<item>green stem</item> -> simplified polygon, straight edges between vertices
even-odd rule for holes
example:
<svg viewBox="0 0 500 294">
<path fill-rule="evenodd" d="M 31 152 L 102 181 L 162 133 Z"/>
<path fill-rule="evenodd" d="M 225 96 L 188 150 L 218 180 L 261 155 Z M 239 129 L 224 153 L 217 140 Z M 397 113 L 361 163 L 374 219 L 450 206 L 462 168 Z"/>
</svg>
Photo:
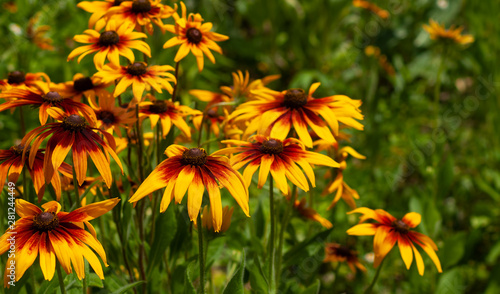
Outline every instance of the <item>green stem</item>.
<svg viewBox="0 0 500 294">
<path fill-rule="evenodd" d="M 292 193 L 290 197 L 290 202 L 288 206 L 286 208 L 284 216 L 283 216 L 279 234 L 278 249 L 277 258 L 277 262 L 276 271 L 277 269 L 276 278 L 276 284 L 279 289 L 280 280 L 281 274 L 280 276 L 281 269 L 283 250 L 284 238 L 284 234 L 291 218 L 291 212 L 293 209 L 295 201 L 295 197 L 297 188 L 294 184 L 292 191 Z"/>
<path fill-rule="evenodd" d="M 37 293 L 36 286 L 36 279 L 34 267 L 30 267 L 30 272 L 32 287 L 34 293 Z"/>
<path fill-rule="evenodd" d="M 199 258 L 200 278 L 200 293 L 204 294 L 206 293 L 205 288 L 205 269 L 204 252 L 203 243 L 202 222 L 201 215 L 202 214 L 198 213 L 197 222 L 198 234 L 199 254 L 198 253 Z"/>
<path fill-rule="evenodd" d="M 88 292 L 87 280 L 87 276 L 85 275 L 83 278 L 83 283 L 82 292 L 83 294 L 87 294 Z"/>
<path fill-rule="evenodd" d="M 177 62 L 176 61 L 175 72 L 176 83 L 175 83 L 172 95 L 172 102 L 175 102 L 176 100 L 177 91 L 179 80 L 178 82 L 178 78 L 179 66 L 180 62 L 181 61 Z"/>
<path fill-rule="evenodd" d="M 269 241 L 269 251 L 270 255 L 269 268 L 269 293 L 272 294 L 276 293 L 276 282 L 275 278 L 276 274 L 275 261 L 276 257 L 275 244 L 275 231 L 276 227 L 275 214 L 274 201 L 273 184 L 273 180 L 271 176 L 270 183 L 270 194 L 269 198 L 270 200 L 270 225 L 271 225 Z"/>
<path fill-rule="evenodd" d="M 64 283 L 62 275 L 60 263 L 58 262 L 57 261 L 56 270 L 57 268 L 57 273 L 58 277 L 60 290 L 61 290 L 61 294 L 66 294 L 66 292 Z"/>
<path fill-rule="evenodd" d="M 136 132 L 138 147 L 138 155 L 137 153 L 138 158 L 138 162 L 139 176 L 138 175 L 139 182 L 142 182 L 143 178 L 144 178 L 142 162 L 143 148 L 143 143 L 139 120 L 139 106 L 140 105 L 136 104 Z"/>
<path fill-rule="evenodd" d="M 378 267 L 377 271 L 371 283 L 365 291 L 365 292 L 363 293 L 368 294 L 372 293 L 373 288 L 375 284 L 378 279 L 380 273 L 385 259 L 384 258 Z"/>
</svg>

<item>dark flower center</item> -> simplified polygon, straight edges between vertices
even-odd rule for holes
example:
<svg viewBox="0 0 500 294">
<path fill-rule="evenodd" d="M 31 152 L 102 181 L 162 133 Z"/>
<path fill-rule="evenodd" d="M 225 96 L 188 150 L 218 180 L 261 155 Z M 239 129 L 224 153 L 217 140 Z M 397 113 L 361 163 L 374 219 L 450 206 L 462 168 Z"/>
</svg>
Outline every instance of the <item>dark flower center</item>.
<svg viewBox="0 0 500 294">
<path fill-rule="evenodd" d="M 201 31 L 196 28 L 192 27 L 193 28 L 189 28 L 186 33 L 186 36 L 189 42 L 192 43 L 197 44 L 201 42 L 202 38 L 203 35 L 202 35 Z"/>
<path fill-rule="evenodd" d="M 162 100 L 155 100 L 152 105 L 149 106 L 149 111 L 153 113 L 158 114 L 166 112 L 168 109 L 168 107 L 166 103 Z"/>
<path fill-rule="evenodd" d="M 268 139 L 270 140 L 265 140 L 260 147 L 260 151 L 266 154 L 278 154 L 282 152 L 284 148 L 282 143 L 280 140 L 274 139 Z"/>
<path fill-rule="evenodd" d="M 352 256 L 352 253 L 350 249 L 346 247 L 342 246 L 339 246 L 335 248 L 335 255 L 344 257 L 348 257 Z"/>
<path fill-rule="evenodd" d="M 103 121 L 104 124 L 108 125 L 112 125 L 115 121 L 116 120 L 114 115 L 112 112 L 108 111 L 101 111 L 97 113 L 97 119 Z"/>
<path fill-rule="evenodd" d="M 207 117 L 214 118 L 218 118 L 219 116 L 217 112 L 217 110 L 213 109 L 209 109 L 211 110 L 208 110 L 206 114 L 207 114 Z"/>
<path fill-rule="evenodd" d="M 119 43 L 120 39 L 118 34 L 114 31 L 106 31 L 102 33 L 101 32 L 99 39 L 99 44 L 102 46 L 111 46 L 116 44 Z"/>
<path fill-rule="evenodd" d="M 152 7 L 151 8 L 151 4 L 149 0 L 134 0 L 132 4 L 132 11 L 135 13 L 145 13 L 150 11 Z"/>
<path fill-rule="evenodd" d="M 93 83 L 90 77 L 83 77 L 85 78 L 81 78 L 74 81 L 73 86 L 75 90 L 79 92 L 83 92 L 91 89 L 94 87 Z"/>
<path fill-rule="evenodd" d="M 122 2 L 126 1 L 124 0 L 115 0 L 113 4 L 113 6 L 120 6 Z"/>
<path fill-rule="evenodd" d="M 139 76 L 144 75 L 147 71 L 147 64 L 143 62 L 136 62 L 132 64 L 127 66 L 127 70 L 128 74 L 135 76 Z"/>
<path fill-rule="evenodd" d="M 16 154 L 20 155 L 22 154 L 24 149 L 24 145 L 20 144 L 19 145 L 13 146 L 9 149 L 15 152 Z M 28 154 L 30 150 L 31 147 L 29 145 L 26 149 L 26 154 Z"/>
<path fill-rule="evenodd" d="M 60 103 L 63 99 L 58 92 L 52 91 L 49 92 L 42 96 L 43 101 L 46 102 L 53 104 L 55 104 Z"/>
<path fill-rule="evenodd" d="M 205 164 L 207 160 L 207 155 L 206 151 L 202 148 L 191 148 L 183 152 L 181 162 L 185 165 L 200 166 Z"/>
<path fill-rule="evenodd" d="M 410 228 L 409 227 L 404 221 L 400 220 L 396 220 L 392 222 L 392 228 L 397 232 L 401 234 L 404 234 L 408 233 Z"/>
<path fill-rule="evenodd" d="M 57 216 L 54 212 L 42 212 L 34 217 L 33 220 L 33 224 L 35 228 L 39 231 L 49 231 L 55 229 L 59 224 L 59 220 Z"/>
<path fill-rule="evenodd" d="M 293 88 L 295 89 L 291 89 L 287 90 L 284 96 L 284 105 L 289 108 L 298 108 L 306 104 L 307 104 L 307 98 L 308 98 L 304 90 L 299 88 Z"/>
<path fill-rule="evenodd" d="M 20 71 L 12 71 L 14 72 L 9 72 L 8 77 L 8 83 L 11 84 L 19 84 L 25 82 L 25 76 L 24 72 Z"/>
<path fill-rule="evenodd" d="M 86 126 L 86 122 L 84 118 L 78 115 L 74 114 L 71 115 L 64 118 L 62 123 L 64 129 L 72 131 L 79 131 L 85 128 Z"/>
</svg>

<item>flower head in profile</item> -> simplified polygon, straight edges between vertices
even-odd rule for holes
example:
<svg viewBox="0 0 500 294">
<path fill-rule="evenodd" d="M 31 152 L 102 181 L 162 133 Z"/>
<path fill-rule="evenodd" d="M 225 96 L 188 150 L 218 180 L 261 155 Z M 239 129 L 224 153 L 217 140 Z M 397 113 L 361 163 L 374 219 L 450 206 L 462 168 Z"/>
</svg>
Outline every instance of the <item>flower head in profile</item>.
<svg viewBox="0 0 500 294">
<path fill-rule="evenodd" d="M 50 83 L 50 79 L 47 74 L 42 72 L 34 73 L 25 73 L 21 71 L 16 70 L 8 73 L 8 78 L 0 81 L 0 90 L 6 90 L 12 88 L 22 88 L 24 89 L 28 87 L 33 87 L 37 88 L 39 83 L 46 83 L 44 84 Z"/>
<path fill-rule="evenodd" d="M 77 102 L 68 97 L 63 97 L 60 93 L 49 88 L 47 84 L 39 83 L 38 86 L 42 89 L 40 90 L 33 88 L 21 89 L 23 88 L 12 88 L 1 93 L 0 94 L 0 98 L 8 99 L 8 101 L 0 105 L 0 112 L 9 109 L 28 105 L 34 107 L 39 107 L 39 119 L 41 124 L 43 125 L 47 122 L 48 116 L 47 110 L 52 107 L 57 107 L 70 114 L 83 114 L 87 120 L 95 122 L 95 115 L 90 107 L 80 102 Z"/>
<path fill-rule="evenodd" d="M 305 191 L 309 191 L 309 185 L 305 173 L 309 179 L 313 187 L 315 187 L 315 176 L 311 164 L 314 164 L 333 167 L 339 167 L 339 164 L 329 157 L 319 153 L 307 151 L 302 143 L 298 140 L 293 138 L 289 138 L 283 141 L 272 138 L 267 138 L 261 135 L 257 135 L 249 138 L 248 142 L 235 140 L 225 140 L 220 143 L 225 144 L 230 144 L 236 146 L 219 150 L 214 154 L 228 154 L 239 153 L 232 157 L 230 161 L 234 169 L 238 170 L 246 165 L 243 175 L 247 186 L 250 186 L 253 174 L 259 169 L 258 182 L 258 188 L 262 188 L 267 180 L 270 172 L 278 187 L 282 193 L 288 195 L 289 190 L 287 179 L 295 185 Z"/>
<path fill-rule="evenodd" d="M 135 32 L 133 24 L 129 22 L 118 22 L 111 20 L 107 23 L 104 32 L 99 32 L 104 27 L 96 27 L 95 30 L 91 29 L 84 30 L 84 34 L 75 36 L 74 39 L 76 42 L 89 44 L 74 49 L 68 56 L 68 61 L 78 56 L 78 63 L 88 54 L 96 53 L 93 60 L 97 69 L 103 68 L 106 58 L 114 65 L 120 66 L 120 55 L 125 57 L 132 63 L 136 60 L 132 49 L 137 49 L 151 58 L 151 49 L 147 43 L 138 39 L 148 37 L 143 33 Z"/>
<path fill-rule="evenodd" d="M 42 200 L 46 186 L 44 179 L 44 174 L 43 165 L 45 156 L 41 149 L 37 150 L 34 160 L 33 165 L 29 166 L 27 157 L 23 160 L 22 156 L 24 149 L 24 145 L 19 144 L 14 146 L 13 146 L 7 150 L 0 150 L 0 183 L 4 184 L 7 177 L 9 182 L 17 182 L 22 171 L 25 165 L 27 165 L 28 171 L 32 179 L 35 190 L 38 196 L 38 203 Z M 50 181 L 53 187 L 58 201 L 61 195 L 61 181 L 59 175 L 55 173 Z M 72 176 L 72 167 L 65 163 L 62 163 L 58 170 L 60 172 L 68 176 Z M 30 151 L 30 147 L 28 146 L 26 153 L 27 155 Z"/>
<path fill-rule="evenodd" d="M 243 75 L 242 70 L 237 71 L 232 73 L 233 81 L 233 86 L 220 86 L 220 90 L 233 99 L 238 98 L 245 98 L 248 100 L 252 100 L 256 98 L 255 94 L 253 94 L 253 91 L 263 89 L 266 85 L 275 80 L 279 79 L 282 75 L 273 75 L 267 76 L 261 79 L 254 80 L 250 80 L 250 76 L 248 71 L 245 71 L 245 75 Z"/>
<path fill-rule="evenodd" d="M 81 101 L 83 95 L 88 99 L 95 99 L 96 95 L 98 96 L 105 95 L 107 92 L 106 88 L 112 84 L 110 83 L 104 83 L 95 77 L 88 77 L 81 74 L 75 74 L 72 81 L 67 82 L 53 85 L 52 89 L 60 94 L 65 97 L 70 97 L 76 101 Z"/>
<path fill-rule="evenodd" d="M 158 100 L 153 97 L 154 96 L 148 95 L 150 101 L 144 101 L 139 104 L 139 118 L 142 122 L 146 117 L 150 119 L 152 130 L 160 120 L 163 136 L 165 138 L 174 124 L 183 134 L 189 138 L 191 138 L 191 131 L 184 118 L 189 115 L 195 115 L 201 113 L 200 111 L 191 109 L 190 107 L 181 105 L 177 102 L 174 103 L 169 100 Z"/>
<path fill-rule="evenodd" d="M 169 158 L 159 164 L 140 186 L 133 196 L 128 201 L 134 203 L 160 188 L 166 187 L 160 206 L 160 211 L 163 212 L 167 209 L 172 199 L 175 199 L 176 203 L 180 203 L 187 191 L 188 195 L 187 205 L 188 207 L 188 213 L 191 220 L 196 219 L 199 213 L 205 188 L 208 190 L 210 203 L 213 227 L 215 232 L 219 232 L 222 228 L 223 214 L 221 199 L 220 187 L 225 187 L 230 193 L 242 209 L 245 214 L 249 217 L 249 202 L 248 190 L 245 186 L 242 176 L 230 166 L 226 157 L 208 155 L 204 149 L 200 148 L 188 148 L 178 145 L 172 145 L 167 148 L 165 153 Z"/>
<path fill-rule="evenodd" d="M 299 202 L 299 200 L 295 200 L 294 207 L 297 212 L 303 217 L 307 219 L 315 221 L 319 223 L 324 227 L 327 229 L 329 229 L 333 227 L 332 223 L 325 218 L 320 215 L 317 211 L 309 207 L 307 207 L 306 198 L 302 198 Z"/>
<path fill-rule="evenodd" d="M 201 217 L 202 221 L 202 227 L 211 232 L 214 232 L 212 213 L 211 213 L 208 205 L 206 205 L 203 209 Z M 221 230 L 215 233 L 222 233 L 226 232 L 229 228 L 231 223 L 231 219 L 234 209 L 234 207 L 224 206 L 222 214 L 223 214 L 223 218 L 222 225 L 220 229 Z M 195 219 L 194 222 L 195 228 L 197 228 L 197 222 L 196 224 L 197 219 Z"/>
<path fill-rule="evenodd" d="M 102 267 L 94 251 L 99 255 L 106 266 L 108 266 L 104 249 L 96 237 L 95 230 L 89 221 L 98 217 L 111 210 L 121 199 L 113 198 L 82 207 L 68 213 L 61 211 L 61 205 L 54 200 L 41 205 L 44 210 L 22 199 L 16 200 L 16 212 L 21 218 L 0 237 L 0 254 L 5 253 L 11 246 L 9 239 L 15 231 L 15 255 L 9 256 L 4 276 L 4 286 L 9 287 L 8 268 L 12 260 L 16 264 L 15 281 L 18 281 L 39 255 L 40 266 L 45 279 L 50 281 L 55 274 L 56 258 L 68 275 L 74 270 L 80 280 L 85 277 L 84 258 L 86 259 L 99 278 L 104 279 Z M 90 231 L 85 230 L 85 225 Z"/>
<path fill-rule="evenodd" d="M 119 81 L 114 90 L 114 97 L 116 97 L 123 93 L 131 85 L 135 101 L 138 102 L 142 100 L 144 90 L 152 88 L 159 93 L 162 93 L 162 89 L 166 89 L 170 93 L 174 92 L 171 83 L 176 83 L 176 77 L 167 71 L 172 71 L 175 69 L 168 65 L 158 66 L 160 65 L 150 66 L 143 62 L 136 62 L 126 66 L 115 66 L 107 64 L 93 76 L 100 78 L 103 83 L 113 82 L 118 79 Z"/>
<path fill-rule="evenodd" d="M 312 98 L 313 94 L 321 83 L 314 83 L 307 94 L 303 89 L 291 89 L 279 92 L 264 88 L 252 92 L 259 98 L 242 104 L 232 113 L 230 118 L 236 122 L 250 121 L 244 135 L 255 133 L 261 134 L 282 140 L 286 138 L 292 127 L 306 147 L 313 147 L 312 139 L 308 131 L 309 126 L 321 138 L 331 143 L 335 142 L 334 135 L 338 135 L 339 122 L 351 127 L 362 130 L 363 126 L 356 119 L 360 120 L 364 118 L 359 109 L 361 101 L 352 99 L 343 95 L 336 95 L 323 98 Z"/>
<path fill-rule="evenodd" d="M 448 29 L 445 28 L 444 25 L 442 26 L 437 22 L 431 19 L 429 25 L 423 25 L 424 30 L 425 30 L 429 33 L 432 40 L 440 40 L 446 42 L 450 41 L 458 44 L 465 45 L 474 42 L 474 37 L 471 35 L 463 35 L 461 34 L 464 28 L 461 26 L 457 28 L 453 25 Z"/>
<path fill-rule="evenodd" d="M 374 210 L 362 207 L 349 212 L 348 214 L 357 213 L 361 213 L 360 223 L 346 231 L 350 235 L 355 235 L 359 236 L 374 235 L 374 252 L 375 254 L 374 267 L 378 267 L 387 254 L 393 247 L 397 240 L 401 256 L 408 270 L 412 263 L 414 255 L 417 265 L 418 271 L 420 275 L 424 275 L 424 262 L 415 244 L 419 245 L 429 256 L 432 260 L 440 273 L 442 272 L 441 264 L 435 252 L 438 249 L 434 242 L 427 236 L 411 230 L 421 223 L 421 215 L 414 212 L 407 213 L 402 219 L 397 219 L 385 211 L 380 209 Z M 363 223 L 370 219 L 374 220 L 376 223 Z"/>
<path fill-rule="evenodd" d="M 79 115 L 75 114 L 70 115 L 56 108 L 46 110 L 57 122 L 44 125 L 34 129 L 23 138 L 22 145 L 27 146 L 33 141 L 29 156 L 29 162 L 32 167 L 36 153 L 42 143 L 47 137 L 51 136 L 47 142 L 44 161 L 44 171 L 45 181 L 48 182 L 52 179 L 55 170 L 59 168 L 71 149 L 73 163 L 79 186 L 85 181 L 87 169 L 87 159 L 89 155 L 108 187 L 111 187 L 112 177 L 109 156 L 112 156 L 123 172 L 122 164 L 115 152 L 115 143 L 112 135 L 102 130 L 89 126 L 84 118 Z M 105 140 L 98 134 L 102 134 Z"/>
<path fill-rule="evenodd" d="M 360 262 L 358 258 L 358 253 L 355 251 L 347 247 L 340 244 L 334 243 L 327 243 L 325 246 L 325 258 L 322 262 L 346 262 L 348 266 L 353 273 L 356 273 L 356 268 L 357 268 L 365 273 L 366 269 Z"/>
<path fill-rule="evenodd" d="M 207 110 L 203 113 L 201 112 L 192 116 L 194 117 L 192 118 L 194 127 L 199 131 L 202 127 L 202 124 L 207 126 L 209 128 L 209 132 L 214 134 L 218 138 L 220 134 L 220 129 L 222 125 L 226 120 L 226 116 L 220 115 L 216 108 L 212 108 Z"/>
<path fill-rule="evenodd" d="M 26 28 L 26 35 L 28 40 L 34 44 L 39 48 L 43 50 L 47 50 L 51 51 L 55 49 L 52 45 L 53 40 L 45 36 L 48 31 L 50 30 L 50 26 L 46 25 L 39 25 L 37 24 L 39 20 L 41 12 L 38 12 L 30 19 Z"/>
<path fill-rule="evenodd" d="M 171 17 L 177 9 L 177 3 L 173 8 L 167 5 L 161 4 L 161 0 L 135 0 L 131 1 L 120 1 L 120 4 L 110 8 L 105 15 L 107 17 L 120 23 L 123 22 L 129 22 L 133 24 L 136 30 L 141 31 L 143 26 L 149 34 L 153 35 L 153 23 L 163 29 L 164 25 L 162 20 Z"/>
<path fill-rule="evenodd" d="M 366 157 L 360 154 L 350 147 L 346 146 L 337 151 L 336 159 L 340 164 L 335 179 L 329 184 L 328 184 L 323 193 L 323 195 L 331 194 L 337 191 L 334 198 L 328 209 L 332 209 L 341 198 L 353 209 L 357 207 L 356 206 L 354 199 L 359 199 L 359 195 L 358 192 L 347 185 L 344 180 L 343 172 L 347 166 L 346 160 L 349 154 L 350 155 L 358 159 L 365 159 Z"/>
<path fill-rule="evenodd" d="M 111 134 L 116 133 L 117 137 L 122 137 L 121 129 L 124 128 L 125 129 L 136 121 L 135 112 L 115 105 L 115 99 L 110 92 L 105 91 L 100 94 L 98 100 L 98 104 L 94 98 L 88 100 L 91 107 L 94 111 L 96 116 L 97 122 L 96 127 L 106 131 Z"/>
<path fill-rule="evenodd" d="M 223 41 L 229 39 L 227 36 L 210 31 L 213 25 L 209 22 L 203 23 L 203 19 L 200 14 L 191 14 L 187 15 L 185 3 L 181 2 L 182 18 L 175 12 L 174 17 L 176 21 L 174 25 L 165 25 L 165 29 L 170 32 L 176 34 L 176 36 L 167 41 L 162 48 L 169 48 L 177 45 L 181 45 L 174 59 L 175 63 L 181 60 L 191 51 L 196 58 L 199 71 L 202 71 L 204 66 L 204 55 L 206 55 L 211 62 L 215 64 L 215 59 L 210 50 L 212 50 L 222 54 L 222 49 L 214 42 Z"/>
</svg>

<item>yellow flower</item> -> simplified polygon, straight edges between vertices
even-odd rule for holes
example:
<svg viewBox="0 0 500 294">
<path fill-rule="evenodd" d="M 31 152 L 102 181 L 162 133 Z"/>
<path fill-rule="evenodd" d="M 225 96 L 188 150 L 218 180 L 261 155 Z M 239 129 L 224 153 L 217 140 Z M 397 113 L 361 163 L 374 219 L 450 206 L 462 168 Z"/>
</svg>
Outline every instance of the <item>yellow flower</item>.
<svg viewBox="0 0 500 294">
<path fill-rule="evenodd" d="M 234 209 L 234 207 L 229 208 L 229 206 L 225 206 L 223 209 L 223 216 L 222 225 L 219 231 L 215 231 L 214 228 L 213 223 L 212 213 L 211 213 L 208 205 L 205 205 L 201 216 L 202 222 L 202 227 L 208 230 L 208 231 L 212 231 L 218 233 L 222 233 L 226 232 L 229 228 L 231 223 L 231 219 Z M 197 228 L 196 218 L 194 221 L 194 227 Z"/>
<path fill-rule="evenodd" d="M 75 74 L 72 81 L 67 82 L 58 84 L 54 84 L 52 87 L 53 90 L 59 92 L 62 96 L 67 97 L 72 97 L 73 100 L 77 101 L 81 101 L 83 95 L 88 99 L 95 99 L 96 95 L 100 97 L 101 95 L 105 95 L 107 93 L 106 88 L 110 86 L 113 83 L 103 83 L 94 77 L 87 77 L 81 74 Z"/>
<path fill-rule="evenodd" d="M 387 254 L 388 254 L 397 241 L 400 252 L 407 269 L 411 266 L 414 255 L 416 261 L 419 274 L 423 275 L 425 269 L 422 257 L 414 244 L 418 244 L 429 256 L 432 260 L 441 274 L 442 270 L 441 265 L 435 251 L 439 250 L 434 242 L 427 236 L 409 229 L 415 228 L 421 221 L 421 215 L 414 212 L 407 213 L 401 220 L 397 219 L 385 211 L 380 209 L 374 210 L 364 207 L 351 211 L 347 214 L 357 213 L 361 213 L 360 224 L 353 227 L 348 230 L 346 234 L 359 236 L 374 235 L 374 252 L 375 254 L 374 267 L 378 267 Z M 362 223 L 370 219 L 375 220 L 377 223 Z"/>
<path fill-rule="evenodd" d="M 136 39 L 148 37 L 144 33 L 134 32 L 134 25 L 129 22 L 123 22 L 118 25 L 117 21 L 111 20 L 107 24 L 104 32 L 99 33 L 103 26 L 96 27 L 96 30 L 89 29 L 85 30 L 83 35 L 77 35 L 73 38 L 76 42 L 89 44 L 74 49 L 69 55 L 67 61 L 71 60 L 76 56 L 80 55 L 77 61 L 80 62 L 82 58 L 89 54 L 97 52 L 94 56 L 94 63 L 97 69 L 101 69 L 105 62 L 106 58 L 115 66 L 120 66 L 119 55 L 126 57 L 132 64 L 135 60 L 134 52 L 130 49 L 137 49 L 151 58 L 151 50 L 148 44 Z"/>
<path fill-rule="evenodd" d="M 352 99 L 343 95 L 337 95 L 321 98 L 313 98 L 313 94 L 321 83 L 314 83 L 307 94 L 303 89 L 291 89 L 280 92 L 265 88 L 254 91 L 258 99 L 244 103 L 233 112 L 230 117 L 236 123 L 247 120 L 249 124 L 244 135 L 249 135 L 255 132 L 282 140 L 286 138 L 292 127 L 306 147 L 313 147 L 312 139 L 308 131 L 309 126 L 321 138 L 331 143 L 335 142 L 334 136 L 338 134 L 339 122 L 351 127 L 362 130 L 364 126 L 355 119 L 363 119 L 360 109 L 361 101 Z"/>
<path fill-rule="evenodd" d="M 197 218 L 202 202 L 203 194 L 206 187 L 209 196 L 214 230 L 217 232 L 221 230 L 223 219 L 223 213 L 222 209 L 220 187 L 226 187 L 246 215 L 249 216 L 249 208 L 248 203 L 249 199 L 248 190 L 245 186 L 242 176 L 229 165 L 227 157 L 208 155 L 204 149 L 200 148 L 188 148 L 178 145 L 170 145 L 166 150 L 166 154 L 169 158 L 159 164 L 140 186 L 133 196 L 128 201 L 133 203 L 138 201 L 153 192 L 161 188 L 166 187 L 160 206 L 160 212 L 164 212 L 168 207 L 172 199 L 180 204 L 187 191 L 188 199 L 187 203 L 189 216 L 192 221 Z"/>
<path fill-rule="evenodd" d="M 170 93 L 174 92 L 171 83 L 176 83 L 176 77 L 167 71 L 174 71 L 174 68 L 168 65 L 159 66 L 149 66 L 143 62 L 136 62 L 126 66 L 119 66 L 119 67 L 107 64 L 93 76 L 100 78 L 102 82 L 106 83 L 110 82 L 119 81 L 114 90 L 114 97 L 116 97 L 123 93 L 131 84 L 135 101 L 136 102 L 142 101 L 143 91 L 152 87 L 159 93 L 162 93 L 162 89 L 166 89 Z"/>
<path fill-rule="evenodd" d="M 12 235 L 12 231 L 16 232 L 15 255 L 8 257 L 4 279 L 4 286 L 9 287 L 8 267 L 13 260 L 15 263 L 15 281 L 19 280 L 39 255 L 40 266 L 45 279 L 49 280 L 53 279 L 57 259 L 67 274 L 72 273 L 72 266 L 80 280 L 85 276 L 84 264 L 84 257 L 100 278 L 104 279 L 103 271 L 99 260 L 91 248 L 99 255 L 106 266 L 108 266 L 104 249 L 96 237 L 95 230 L 89 221 L 98 217 L 111 210 L 121 199 L 114 198 L 91 204 L 68 213 L 60 211 L 61 205 L 55 201 L 51 201 L 42 205 L 43 211 L 36 206 L 22 199 L 16 200 L 16 212 L 21 218 L 16 221 L 15 228 L 7 230 L 5 234 L 0 237 L 0 254 L 5 253 L 11 246 L 9 239 Z M 86 225 L 90 233 L 84 229 Z"/>
<path fill-rule="evenodd" d="M 432 40 L 436 40 L 451 41 L 463 45 L 468 44 L 474 42 L 474 37 L 471 35 L 462 35 L 461 33 L 464 28 L 461 26 L 457 28 L 453 25 L 448 29 L 445 29 L 444 25 L 442 26 L 437 22 L 431 19 L 430 20 L 430 25 L 423 25 L 424 30 L 425 30 L 429 33 Z"/>
<path fill-rule="evenodd" d="M 382 9 L 375 4 L 367 1 L 361 0 L 353 0 L 353 6 L 365 9 L 370 11 L 376 14 L 381 18 L 383 19 L 387 19 L 389 16 L 389 12 L 383 9 Z"/>
<path fill-rule="evenodd" d="M 240 153 L 231 158 L 231 165 L 237 170 L 246 165 L 243 175 L 248 188 L 254 173 L 260 168 L 258 180 L 258 188 L 262 188 L 266 181 L 269 174 L 270 173 L 282 193 L 288 195 L 289 189 L 287 182 L 287 178 L 298 187 L 305 191 L 309 191 L 309 185 L 306 177 L 301 169 L 303 169 L 310 181 L 313 187 L 315 187 L 315 178 L 313 170 L 311 166 L 313 164 L 335 167 L 340 165 L 329 157 L 318 153 L 307 151 L 302 143 L 296 139 L 290 138 L 283 141 L 272 138 L 267 138 L 261 135 L 257 135 L 249 139 L 249 142 L 234 140 L 225 140 L 220 143 L 234 145 L 237 147 L 231 147 L 219 150 L 214 154 L 225 154 Z"/>
<path fill-rule="evenodd" d="M 210 49 L 222 54 L 222 49 L 214 41 L 224 41 L 228 39 L 227 36 L 210 31 L 212 27 L 212 23 L 209 22 L 203 23 L 203 19 L 200 14 L 190 14 L 186 16 L 186 5 L 181 1 L 182 17 L 181 17 L 175 12 L 174 17 L 176 20 L 175 25 L 165 25 L 164 29 L 177 35 L 169 40 L 164 44 L 163 48 L 169 48 L 177 45 L 181 45 L 174 59 L 175 63 L 181 60 L 191 51 L 196 58 L 199 71 L 202 71 L 204 64 L 204 55 L 206 55 L 212 63 L 215 63 L 215 59 Z"/>
<path fill-rule="evenodd" d="M 359 199 L 359 195 L 356 190 L 349 187 L 344 181 L 343 172 L 347 168 L 346 160 L 349 155 L 359 159 L 365 159 L 366 157 L 360 154 L 350 147 L 346 146 L 338 150 L 336 158 L 340 165 L 337 171 L 337 174 L 334 180 L 329 184 L 328 184 L 323 193 L 323 195 L 334 193 L 336 190 L 337 192 L 328 209 L 332 209 L 341 198 L 353 209 L 357 207 L 356 206 L 354 199 Z"/>
<path fill-rule="evenodd" d="M 131 124 L 133 124 L 136 120 L 135 115 L 135 111 L 120 107 L 115 105 L 115 99 L 110 92 L 104 91 L 99 97 L 99 104 L 96 103 L 95 98 L 89 99 L 89 103 L 91 107 L 94 111 L 97 119 L 96 127 L 106 131 L 111 134 L 116 133 L 118 137 L 122 137 L 121 128 L 127 128 Z"/>
</svg>

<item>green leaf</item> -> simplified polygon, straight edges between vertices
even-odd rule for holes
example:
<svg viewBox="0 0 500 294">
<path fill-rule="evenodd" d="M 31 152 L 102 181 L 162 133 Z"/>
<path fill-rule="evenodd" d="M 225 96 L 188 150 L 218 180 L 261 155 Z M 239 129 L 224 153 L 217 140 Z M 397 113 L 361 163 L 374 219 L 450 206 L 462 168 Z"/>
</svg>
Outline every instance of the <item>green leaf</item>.
<svg viewBox="0 0 500 294">
<path fill-rule="evenodd" d="M 464 272 L 459 268 L 454 268 L 449 271 L 443 273 L 440 278 L 438 284 L 437 288 L 435 292 L 437 294 L 444 294 L 455 293 L 453 294 L 465 293 L 465 289 L 466 289 L 464 276 L 465 276 Z"/>
<path fill-rule="evenodd" d="M 465 245 L 468 235 L 464 232 L 460 232 L 447 239 L 443 247 L 439 251 L 440 255 L 440 259 L 442 263 L 444 269 L 449 268 L 452 266 L 457 264 L 463 256 L 465 252 Z"/>
<path fill-rule="evenodd" d="M 252 289 L 252 293 L 267 293 L 268 288 L 268 284 L 266 280 L 265 276 L 258 260 L 258 257 L 256 256 L 253 263 L 248 267 L 247 268 L 250 274 L 249 281 L 250 279 L 250 284 Z"/>
<path fill-rule="evenodd" d="M 135 287 L 144 283 L 146 282 L 144 281 L 136 281 L 138 282 L 131 283 L 126 285 L 111 293 L 112 294 L 118 294 L 125 293 L 129 290 Z"/>
<path fill-rule="evenodd" d="M 53 278 L 52 280 L 43 282 L 37 293 L 40 294 L 51 294 L 56 292 L 59 287 L 59 282 L 57 278 Z"/>
<path fill-rule="evenodd" d="M 308 255 L 306 248 L 314 243 L 321 244 L 322 247 L 326 241 L 326 239 L 333 229 L 329 229 L 318 233 L 312 237 L 298 244 L 284 255 L 283 259 L 285 267 L 298 264 Z"/>
<path fill-rule="evenodd" d="M 148 272 L 150 272 L 162 261 L 162 257 L 165 251 L 172 241 L 176 233 L 177 227 L 177 221 L 175 217 L 174 209 L 167 209 L 164 213 L 160 213 L 157 217 L 156 222 L 155 234 L 149 255 L 150 264 L 149 265 Z"/>
<path fill-rule="evenodd" d="M 244 293 L 244 289 L 243 278 L 245 270 L 245 252 L 243 249 L 242 254 L 242 260 L 240 266 L 227 285 L 223 292 L 225 294 L 242 294 Z"/>
<path fill-rule="evenodd" d="M 91 287 L 96 287 L 103 288 L 103 280 L 101 280 L 98 275 L 94 273 L 90 273 L 89 277 L 88 278 L 88 286 Z"/>
<path fill-rule="evenodd" d="M 194 294 L 196 293 L 196 289 L 194 288 L 192 280 L 193 279 L 192 275 L 194 270 L 196 273 L 196 269 L 198 268 L 196 265 L 196 261 L 192 261 L 187 267 L 185 272 L 184 287 L 184 293 L 187 294 Z"/>
<path fill-rule="evenodd" d="M 320 290 L 320 287 L 321 285 L 319 280 L 316 280 L 316 282 L 307 288 L 302 292 L 300 293 L 305 294 L 318 294 Z"/>
</svg>

